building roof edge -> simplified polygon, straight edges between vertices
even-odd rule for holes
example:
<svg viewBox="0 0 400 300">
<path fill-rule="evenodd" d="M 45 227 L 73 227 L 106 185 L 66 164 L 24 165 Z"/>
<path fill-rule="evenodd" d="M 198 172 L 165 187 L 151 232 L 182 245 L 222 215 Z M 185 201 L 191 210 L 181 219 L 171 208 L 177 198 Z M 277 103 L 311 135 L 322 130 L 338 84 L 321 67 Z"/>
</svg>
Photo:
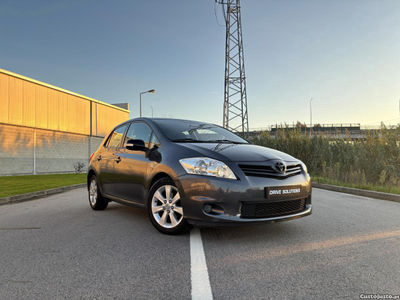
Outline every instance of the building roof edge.
<svg viewBox="0 0 400 300">
<path fill-rule="evenodd" d="M 72 95 L 97 103 L 114 108 L 118 110 L 119 110 L 130 113 L 130 110 L 127 110 L 120 107 L 115 106 L 111 104 L 94 99 L 68 90 L 51 85 L 34 79 L 5 70 L 0 68 L 0 73 L 1 73 L 18 78 L 24 80 L 34 83 L 56 90 Z"/>
</svg>

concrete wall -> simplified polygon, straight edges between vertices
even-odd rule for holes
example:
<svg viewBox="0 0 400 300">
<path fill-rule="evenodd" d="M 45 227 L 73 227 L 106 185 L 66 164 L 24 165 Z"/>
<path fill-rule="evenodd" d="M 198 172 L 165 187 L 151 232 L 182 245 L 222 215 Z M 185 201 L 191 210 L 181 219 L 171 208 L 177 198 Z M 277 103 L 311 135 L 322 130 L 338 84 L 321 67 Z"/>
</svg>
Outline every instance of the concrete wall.
<svg viewBox="0 0 400 300">
<path fill-rule="evenodd" d="M 34 168 L 34 163 L 33 159 L 34 153 L 33 145 L 34 137 L 34 129 L 21 127 L 0 125 L 0 175 L 14 174 L 33 174 Z"/>
<path fill-rule="evenodd" d="M 57 173 L 74 172 L 74 163 L 83 162 L 87 168 L 90 154 L 97 150 L 104 138 L 102 137 L 92 137 L 84 135 L 45 130 L 13 125 L 6 125 L 0 124 L 0 176 L 9 175 L 32 174 Z"/>
</svg>

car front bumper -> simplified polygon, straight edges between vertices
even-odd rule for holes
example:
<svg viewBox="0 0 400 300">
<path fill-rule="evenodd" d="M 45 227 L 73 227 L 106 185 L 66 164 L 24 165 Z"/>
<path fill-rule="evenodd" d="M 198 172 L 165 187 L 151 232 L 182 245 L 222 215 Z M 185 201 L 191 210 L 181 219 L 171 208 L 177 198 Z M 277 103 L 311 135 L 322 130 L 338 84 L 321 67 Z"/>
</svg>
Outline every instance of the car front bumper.
<svg viewBox="0 0 400 300">
<path fill-rule="evenodd" d="M 275 222 L 295 219 L 310 215 L 312 213 L 311 192 L 311 182 L 303 172 L 301 174 L 281 180 L 271 178 L 249 177 L 245 177 L 238 180 L 234 180 L 205 176 L 186 174 L 177 178 L 176 184 L 181 194 L 182 203 L 184 214 L 188 221 L 192 224 L 208 226 L 228 226 L 244 224 L 271 223 Z M 290 203 L 288 201 L 303 201 L 301 209 L 291 213 L 291 212 L 264 217 L 260 216 L 255 217 L 243 216 L 241 210 L 243 205 L 269 205 L 273 203 L 280 204 Z M 300 188 L 300 193 L 295 196 L 285 196 L 268 199 L 265 190 L 269 187 L 289 187 L 295 186 Z M 206 205 L 210 205 L 213 209 L 211 212 L 207 212 Z"/>
</svg>

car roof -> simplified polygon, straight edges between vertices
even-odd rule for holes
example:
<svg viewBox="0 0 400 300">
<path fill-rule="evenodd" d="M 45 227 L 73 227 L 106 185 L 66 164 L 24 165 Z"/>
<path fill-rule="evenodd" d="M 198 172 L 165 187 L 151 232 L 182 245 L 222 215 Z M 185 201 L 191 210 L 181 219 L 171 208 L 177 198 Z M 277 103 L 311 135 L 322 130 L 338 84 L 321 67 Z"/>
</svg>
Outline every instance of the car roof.
<svg viewBox="0 0 400 300">
<path fill-rule="evenodd" d="M 208 122 L 199 121 L 195 120 L 182 119 L 170 118 L 162 118 L 156 117 L 158 118 L 139 117 L 140 118 L 135 118 L 128 120 L 131 121 L 137 121 L 141 120 L 148 121 L 159 121 L 164 120 L 168 121 L 168 120 L 173 121 L 177 121 L 192 122 L 205 123 L 212 124 Z"/>
</svg>

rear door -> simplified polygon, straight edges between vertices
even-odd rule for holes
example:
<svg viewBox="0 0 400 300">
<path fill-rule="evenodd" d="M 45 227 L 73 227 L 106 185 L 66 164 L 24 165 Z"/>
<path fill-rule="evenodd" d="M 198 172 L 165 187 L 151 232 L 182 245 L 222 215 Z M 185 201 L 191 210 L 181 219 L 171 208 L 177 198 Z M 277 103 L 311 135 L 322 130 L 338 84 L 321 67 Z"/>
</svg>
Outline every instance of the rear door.
<svg viewBox="0 0 400 300">
<path fill-rule="evenodd" d="M 115 153 L 120 149 L 125 130 L 127 129 L 128 124 L 124 124 L 113 131 L 107 141 L 104 148 L 101 152 L 99 156 L 95 158 L 99 161 L 100 167 L 99 181 L 101 188 L 102 192 L 106 194 L 106 195 L 115 196 L 114 181 L 114 166 L 116 163 L 116 158 Z"/>
<path fill-rule="evenodd" d="M 119 149 L 118 154 L 119 162 L 115 164 L 114 171 L 114 179 L 115 195 L 119 198 L 138 203 L 143 203 L 147 193 L 145 190 L 145 185 L 147 178 L 147 171 L 149 160 L 147 156 L 148 152 L 144 151 L 130 150 L 126 149 L 126 142 L 131 139 L 143 140 L 147 149 L 149 146 L 149 142 L 152 131 L 148 125 L 142 122 L 132 122 L 129 128 L 122 144 L 123 147 Z"/>
</svg>

